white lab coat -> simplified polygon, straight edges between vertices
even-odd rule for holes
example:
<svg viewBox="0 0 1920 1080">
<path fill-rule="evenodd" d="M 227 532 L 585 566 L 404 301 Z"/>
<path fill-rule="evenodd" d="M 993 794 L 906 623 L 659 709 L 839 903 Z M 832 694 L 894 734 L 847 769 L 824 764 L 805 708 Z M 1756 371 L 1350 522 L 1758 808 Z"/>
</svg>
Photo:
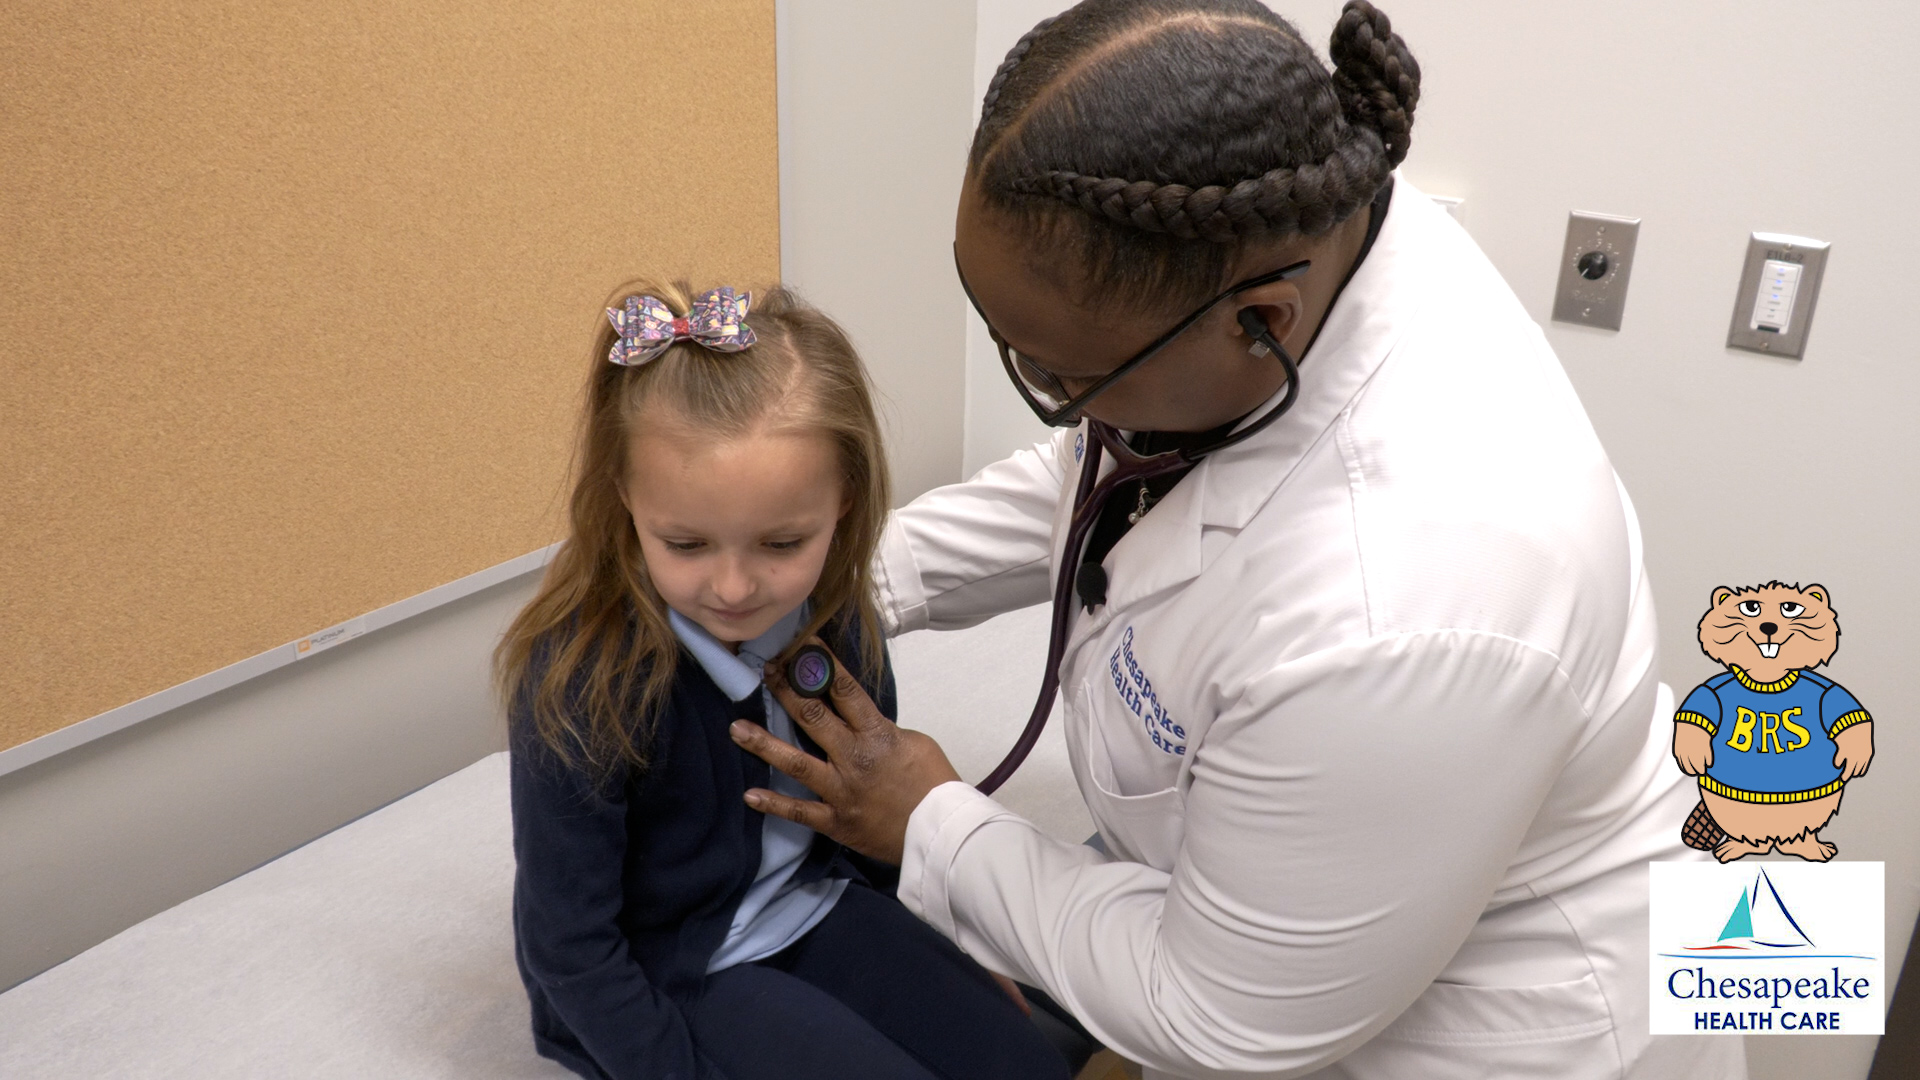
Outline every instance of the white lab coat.
<svg viewBox="0 0 1920 1080">
<path fill-rule="evenodd" d="M 1737 1036 L 1648 1038 L 1647 860 L 1688 857 L 1676 838 L 1695 796 L 1669 757 L 1672 695 L 1655 677 L 1655 620 L 1632 510 L 1576 396 L 1538 327 L 1465 232 L 1402 179 L 1377 240 L 1301 365 L 1302 392 L 1291 413 L 1249 442 L 1207 458 L 1111 550 L 1108 604 L 1075 618 L 1054 722 L 1063 725 L 1077 783 L 1111 855 L 1054 840 L 964 783 L 936 788 L 910 818 L 900 895 L 909 908 L 989 967 L 1043 988 L 1151 1077 L 1460 1078 L 1719 1078 L 1745 1075 Z M 1086 434 L 1067 429 L 961 483 L 930 492 L 894 515 L 881 554 L 883 605 L 892 631 L 960 627 L 1049 598 Z"/>
</svg>

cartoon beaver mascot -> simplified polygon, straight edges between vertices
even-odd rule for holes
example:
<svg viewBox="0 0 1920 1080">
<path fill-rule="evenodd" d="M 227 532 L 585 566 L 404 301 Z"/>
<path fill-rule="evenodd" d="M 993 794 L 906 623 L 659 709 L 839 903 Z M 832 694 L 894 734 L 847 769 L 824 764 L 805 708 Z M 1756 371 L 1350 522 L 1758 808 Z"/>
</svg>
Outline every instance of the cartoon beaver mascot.
<svg viewBox="0 0 1920 1080">
<path fill-rule="evenodd" d="M 1775 581 L 1753 588 L 1717 587 L 1697 630 L 1703 652 L 1728 669 L 1692 690 L 1676 713 L 1673 753 L 1683 773 L 1700 777 L 1701 799 L 1682 831 L 1688 845 L 1713 852 L 1722 863 L 1774 850 L 1818 862 L 1829 860 L 1838 850 L 1817 835 L 1839 809 L 1844 784 L 1866 773 L 1873 754 L 1872 718 L 1846 689 L 1811 670 L 1828 662 L 1837 650 L 1840 628 L 1823 585 L 1791 586 Z"/>
</svg>

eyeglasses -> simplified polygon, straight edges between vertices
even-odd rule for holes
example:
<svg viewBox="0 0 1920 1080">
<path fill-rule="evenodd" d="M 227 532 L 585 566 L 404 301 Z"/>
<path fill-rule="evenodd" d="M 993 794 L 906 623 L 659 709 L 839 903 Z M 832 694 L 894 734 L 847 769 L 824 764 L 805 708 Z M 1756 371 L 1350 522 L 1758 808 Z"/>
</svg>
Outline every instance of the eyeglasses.
<svg viewBox="0 0 1920 1080">
<path fill-rule="evenodd" d="M 1224 301 L 1253 288 L 1299 276 L 1308 270 L 1312 262 L 1305 260 L 1243 280 L 1213 297 L 1131 358 L 1104 375 L 1077 396 L 1069 393 L 1058 375 L 1010 346 L 986 317 L 960 268 L 956 250 L 955 257 L 956 271 L 966 295 L 985 325 L 999 352 L 1005 369 L 1025 401 L 1041 421 L 1051 426 L 1074 427 L 1086 405 L 1168 345 Z"/>
</svg>

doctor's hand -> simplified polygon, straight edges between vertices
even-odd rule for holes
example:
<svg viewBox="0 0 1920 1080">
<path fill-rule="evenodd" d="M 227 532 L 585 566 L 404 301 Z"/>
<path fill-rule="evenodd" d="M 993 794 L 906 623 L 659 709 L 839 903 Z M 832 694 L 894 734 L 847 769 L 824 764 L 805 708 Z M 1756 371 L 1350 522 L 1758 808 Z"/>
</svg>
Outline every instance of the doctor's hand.
<svg viewBox="0 0 1920 1080">
<path fill-rule="evenodd" d="M 896 865 L 901 862 L 908 819 L 927 793 L 940 784 L 960 778 L 937 743 L 928 735 L 899 728 L 879 711 L 843 664 L 837 664 L 830 703 L 795 695 L 775 663 L 766 667 L 766 684 L 791 717 L 828 755 L 824 761 L 776 738 L 759 726 L 742 720 L 732 724 L 729 732 L 737 743 L 818 795 L 820 801 L 807 801 L 756 788 L 745 793 L 746 802 L 756 810 L 803 824 L 865 855 Z"/>
</svg>

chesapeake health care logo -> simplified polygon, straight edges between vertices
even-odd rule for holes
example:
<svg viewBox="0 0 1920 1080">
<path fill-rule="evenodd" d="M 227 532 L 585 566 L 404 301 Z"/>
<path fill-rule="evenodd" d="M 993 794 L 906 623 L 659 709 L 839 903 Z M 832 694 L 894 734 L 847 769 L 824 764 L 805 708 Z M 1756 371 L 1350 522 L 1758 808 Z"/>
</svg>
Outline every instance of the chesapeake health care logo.
<svg viewBox="0 0 1920 1080">
<path fill-rule="evenodd" d="M 1650 864 L 1650 1021 L 1652 1034 L 1743 1032 L 1802 1034 L 1882 1034 L 1884 1029 L 1884 864 L 1879 862 L 1753 863 L 1654 862 Z"/>
</svg>

